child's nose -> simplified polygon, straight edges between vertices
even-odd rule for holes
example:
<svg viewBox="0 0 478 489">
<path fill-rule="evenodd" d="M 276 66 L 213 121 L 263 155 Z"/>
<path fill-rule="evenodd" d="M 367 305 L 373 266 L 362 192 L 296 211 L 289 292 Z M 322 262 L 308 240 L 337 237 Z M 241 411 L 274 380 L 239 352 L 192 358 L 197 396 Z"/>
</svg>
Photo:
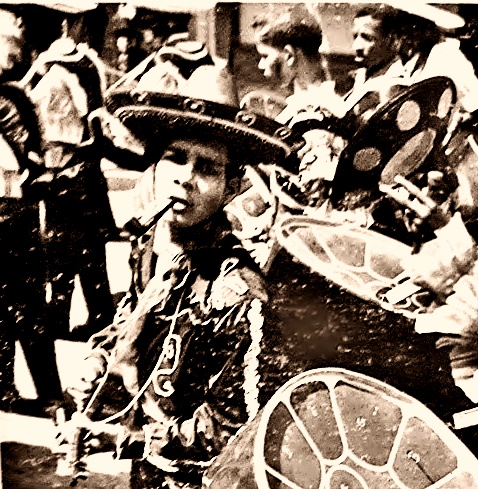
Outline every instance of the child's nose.
<svg viewBox="0 0 478 489">
<path fill-rule="evenodd" d="M 193 169 L 193 165 L 189 163 L 188 164 L 182 165 L 177 168 L 175 183 L 181 185 L 185 185 L 191 182 L 193 178 L 194 174 Z"/>
</svg>

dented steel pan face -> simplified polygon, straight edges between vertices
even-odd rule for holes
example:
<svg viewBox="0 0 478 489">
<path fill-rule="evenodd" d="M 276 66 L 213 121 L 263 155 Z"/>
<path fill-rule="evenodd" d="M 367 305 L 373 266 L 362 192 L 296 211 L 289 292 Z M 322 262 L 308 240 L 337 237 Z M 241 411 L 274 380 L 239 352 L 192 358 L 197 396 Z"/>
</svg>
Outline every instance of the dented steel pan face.
<svg viewBox="0 0 478 489">
<path fill-rule="evenodd" d="M 327 368 L 308 371 L 292 379 L 275 394 L 252 424 L 248 425 L 218 458 L 207 474 L 204 487 L 241 489 L 372 489 L 478 488 L 478 460 L 448 428 L 445 424 L 420 402 L 388 385 L 370 377 L 342 369 Z"/>
<path fill-rule="evenodd" d="M 401 242 L 365 228 L 348 224 L 339 224 L 323 220 L 319 220 L 305 216 L 287 217 L 277 225 L 276 234 L 279 243 L 291 254 L 314 271 L 359 297 L 376 303 L 388 310 L 413 318 L 421 313 L 425 313 L 433 300 L 430 293 L 420 289 L 393 305 L 387 298 L 389 291 L 396 288 L 405 278 L 402 260 L 410 255 L 412 249 Z"/>
</svg>

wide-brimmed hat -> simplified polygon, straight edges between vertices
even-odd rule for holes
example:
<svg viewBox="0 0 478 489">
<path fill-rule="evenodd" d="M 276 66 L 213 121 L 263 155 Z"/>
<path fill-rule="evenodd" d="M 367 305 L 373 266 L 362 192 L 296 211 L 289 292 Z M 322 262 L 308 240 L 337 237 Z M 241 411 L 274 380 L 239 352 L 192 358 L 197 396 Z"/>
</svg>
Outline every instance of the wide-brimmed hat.
<svg viewBox="0 0 478 489">
<path fill-rule="evenodd" d="M 54 10 L 60 11 L 69 14 L 78 14 L 93 10 L 98 6 L 98 2 L 93 2 L 89 0 L 83 0 L 80 2 L 72 0 L 70 1 L 66 0 L 61 3 L 45 3 L 44 6 Z"/>
<path fill-rule="evenodd" d="M 281 164 L 291 170 L 296 170 L 296 151 L 306 143 L 299 134 L 275 121 L 238 108 L 238 99 L 233 77 L 226 68 L 215 65 L 205 65 L 197 69 L 191 76 L 179 95 L 150 92 L 119 91 L 111 94 L 106 98 L 105 105 L 145 146 L 145 157 L 157 162 L 166 145 L 174 138 L 204 138 L 216 140 L 227 144 L 234 159 L 246 164 L 271 163 Z"/>
<path fill-rule="evenodd" d="M 426 3 L 413 1 L 394 0 L 390 0 L 385 3 L 396 8 L 431 21 L 435 23 L 439 27 L 443 29 L 450 30 L 459 29 L 465 25 L 465 20 L 459 15 L 446 6 L 434 5 Z"/>
</svg>

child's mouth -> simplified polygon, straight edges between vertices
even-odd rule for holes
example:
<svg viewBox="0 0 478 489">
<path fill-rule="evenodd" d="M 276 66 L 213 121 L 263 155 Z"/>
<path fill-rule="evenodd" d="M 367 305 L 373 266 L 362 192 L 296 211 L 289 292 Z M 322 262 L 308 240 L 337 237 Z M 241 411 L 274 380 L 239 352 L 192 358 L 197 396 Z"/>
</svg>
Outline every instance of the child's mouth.
<svg viewBox="0 0 478 489">
<path fill-rule="evenodd" d="M 176 200 L 173 206 L 173 210 L 176 212 L 180 212 L 184 211 L 190 206 L 189 202 L 180 199 L 176 199 Z"/>
</svg>

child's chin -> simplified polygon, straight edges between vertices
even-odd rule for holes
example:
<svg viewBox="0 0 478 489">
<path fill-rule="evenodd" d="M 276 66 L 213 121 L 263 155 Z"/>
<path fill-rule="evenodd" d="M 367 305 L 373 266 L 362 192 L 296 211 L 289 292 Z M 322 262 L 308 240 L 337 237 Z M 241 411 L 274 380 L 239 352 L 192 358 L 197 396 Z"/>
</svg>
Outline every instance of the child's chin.
<svg viewBox="0 0 478 489">
<path fill-rule="evenodd" d="M 171 220 L 169 221 L 171 226 L 181 228 L 191 227 L 197 224 L 193 219 L 188 218 L 188 217 L 181 214 L 174 214 Z"/>
</svg>

